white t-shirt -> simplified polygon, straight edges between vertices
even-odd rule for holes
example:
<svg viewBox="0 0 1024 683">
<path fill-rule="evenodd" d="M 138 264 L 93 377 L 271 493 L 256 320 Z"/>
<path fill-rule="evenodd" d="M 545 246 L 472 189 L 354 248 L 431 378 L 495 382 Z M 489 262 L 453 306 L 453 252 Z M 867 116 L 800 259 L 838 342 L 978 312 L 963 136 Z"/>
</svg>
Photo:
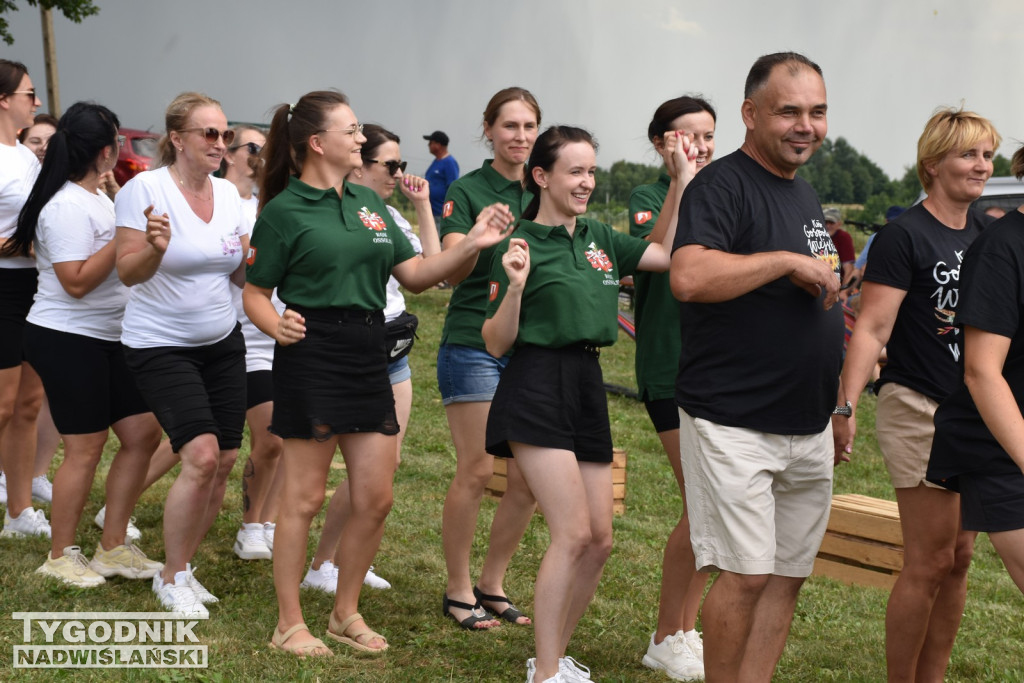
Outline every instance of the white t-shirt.
<svg viewBox="0 0 1024 683">
<path fill-rule="evenodd" d="M 248 318 L 244 311 L 241 290 L 234 287 L 234 303 L 246 345 L 246 371 L 251 372 L 272 369 L 275 340 L 261 332 Z M 283 314 L 286 306 L 278 297 L 276 288 L 272 291 L 271 300 L 279 314 Z M 251 237 L 252 224 L 251 223 L 247 234 Z M 243 200 L 243 211 L 246 206 L 247 200 Z M 255 205 L 251 216 L 255 219 Z"/>
<path fill-rule="evenodd" d="M 38 288 L 27 321 L 39 326 L 110 341 L 118 341 L 121 335 L 121 323 L 130 290 L 120 282 L 115 267 L 101 284 L 82 298 L 72 297 L 60 283 L 53 268 L 54 263 L 86 260 L 115 238 L 115 214 L 113 202 L 102 192 L 92 193 L 72 182 L 67 182 L 42 209 L 37 225 L 35 248 L 39 273 Z"/>
<path fill-rule="evenodd" d="M 164 346 L 205 346 L 224 339 L 238 322 L 232 299 L 230 275 L 240 264 L 243 256 L 240 238 L 249 231 L 236 187 L 227 180 L 211 177 L 215 211 L 209 223 L 202 221 L 192 210 L 166 167 L 138 174 L 128 182 L 115 197 L 116 226 L 146 231 L 145 207 L 153 204 L 155 214 L 168 213 L 171 235 L 168 248 L 156 273 L 149 280 L 131 287 L 123 324 L 122 343 L 131 348 L 148 348 Z"/>
<path fill-rule="evenodd" d="M 386 303 L 384 311 L 385 321 L 395 320 L 405 309 L 405 302 L 403 294 L 399 290 L 400 285 L 394 276 L 390 276 L 386 286 Z M 401 214 L 398 210 L 387 204 L 387 209 L 392 216 L 395 222 L 405 234 L 413 248 L 418 254 L 422 253 L 422 246 L 419 238 L 414 232 L 411 225 Z"/>
<path fill-rule="evenodd" d="M 0 237 L 8 238 L 15 232 L 18 216 L 30 192 L 40 169 L 38 160 L 33 152 L 19 142 L 12 146 L 0 144 Z M 35 259 L 31 257 L 16 256 L 0 258 L 0 268 L 35 268 Z"/>
</svg>

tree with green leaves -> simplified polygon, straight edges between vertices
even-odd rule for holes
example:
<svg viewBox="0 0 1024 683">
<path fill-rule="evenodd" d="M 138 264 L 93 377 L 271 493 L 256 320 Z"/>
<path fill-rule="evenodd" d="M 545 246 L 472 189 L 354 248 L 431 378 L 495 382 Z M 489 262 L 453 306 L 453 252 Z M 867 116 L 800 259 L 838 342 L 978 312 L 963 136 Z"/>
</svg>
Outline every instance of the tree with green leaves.
<svg viewBox="0 0 1024 683">
<path fill-rule="evenodd" d="M 58 10 L 71 21 L 79 23 L 87 17 L 98 14 L 99 9 L 92 0 L 25 0 L 29 6 Z M 14 38 L 9 31 L 9 24 L 5 17 L 9 12 L 18 10 L 16 0 L 0 0 L 0 37 L 6 44 L 10 45 L 14 43 Z"/>
</svg>

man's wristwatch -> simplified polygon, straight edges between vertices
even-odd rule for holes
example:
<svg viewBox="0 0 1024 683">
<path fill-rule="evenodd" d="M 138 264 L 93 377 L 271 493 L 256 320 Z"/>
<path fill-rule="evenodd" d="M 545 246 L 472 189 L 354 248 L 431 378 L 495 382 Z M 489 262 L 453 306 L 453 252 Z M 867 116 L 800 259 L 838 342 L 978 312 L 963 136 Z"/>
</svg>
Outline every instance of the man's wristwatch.
<svg viewBox="0 0 1024 683">
<path fill-rule="evenodd" d="M 832 414 L 834 415 L 838 415 L 847 417 L 851 417 L 853 412 L 852 403 L 848 400 L 844 406 L 836 406 Z"/>
</svg>

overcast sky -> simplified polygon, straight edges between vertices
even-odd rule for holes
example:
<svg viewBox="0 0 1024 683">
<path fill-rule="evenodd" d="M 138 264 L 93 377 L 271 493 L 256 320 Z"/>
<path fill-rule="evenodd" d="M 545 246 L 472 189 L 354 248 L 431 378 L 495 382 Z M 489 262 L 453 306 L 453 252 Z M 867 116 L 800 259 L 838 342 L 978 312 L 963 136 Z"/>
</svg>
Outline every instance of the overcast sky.
<svg viewBox="0 0 1024 683">
<path fill-rule="evenodd" d="M 1024 4 L 1021 0 L 627 0 L 290 0 L 96 0 L 101 13 L 77 25 L 55 14 L 61 103 L 91 98 L 114 109 L 125 126 L 161 130 L 165 105 L 182 90 L 200 90 L 220 100 L 230 120 L 266 121 L 268 108 L 314 89 L 337 88 L 347 93 L 361 122 L 377 122 L 399 133 L 412 171 L 422 173 L 430 159 L 422 135 L 441 128 L 452 138 L 450 150 L 465 171 L 477 167 L 488 151 L 479 140 L 481 112 L 490 96 L 503 86 L 520 85 L 533 91 L 543 108 L 543 124 L 568 123 L 592 129 L 601 145 L 597 163 L 606 167 L 618 159 L 656 163 L 644 135 L 652 112 L 664 100 L 687 92 L 703 93 L 718 107 L 717 154 L 721 156 L 742 144 L 743 129 L 739 114 L 743 82 L 752 62 L 762 54 L 784 50 L 800 51 L 823 66 L 829 101 L 829 138 L 843 137 L 894 177 L 915 160 L 916 139 L 936 106 L 964 104 L 993 121 L 1005 140 L 1000 152 L 1009 157 L 1024 137 L 1024 60 L 1020 51 Z M 39 11 L 20 1 L 20 11 L 9 14 L 15 45 L 0 45 L 0 56 L 25 61 L 40 92 L 45 88 Z"/>
</svg>

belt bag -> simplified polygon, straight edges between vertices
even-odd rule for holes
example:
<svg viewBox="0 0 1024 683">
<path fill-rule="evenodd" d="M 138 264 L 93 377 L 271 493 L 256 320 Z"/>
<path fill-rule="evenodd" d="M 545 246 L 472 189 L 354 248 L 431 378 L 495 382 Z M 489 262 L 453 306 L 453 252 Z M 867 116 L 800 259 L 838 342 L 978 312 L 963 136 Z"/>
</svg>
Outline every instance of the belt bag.
<svg viewBox="0 0 1024 683">
<path fill-rule="evenodd" d="M 394 362 L 409 354 L 417 337 L 416 332 L 418 325 L 418 317 L 404 310 L 398 317 L 385 323 L 385 339 L 389 364 Z"/>
</svg>

